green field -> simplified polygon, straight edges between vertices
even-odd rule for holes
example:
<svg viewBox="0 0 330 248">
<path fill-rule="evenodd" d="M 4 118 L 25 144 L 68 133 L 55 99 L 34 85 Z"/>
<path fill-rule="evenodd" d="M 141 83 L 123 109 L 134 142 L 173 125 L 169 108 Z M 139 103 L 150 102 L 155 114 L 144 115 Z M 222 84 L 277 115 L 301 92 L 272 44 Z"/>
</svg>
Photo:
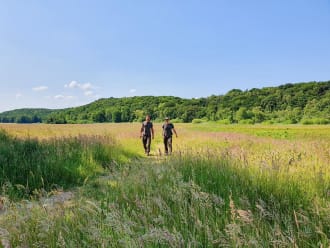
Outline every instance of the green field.
<svg viewBox="0 0 330 248">
<path fill-rule="evenodd" d="M 123 123 L 119 124 L 55 125 L 36 124 L 30 125 L 0 124 L 0 246 L 7 247 L 330 247 L 330 125 L 307 126 L 297 125 L 221 125 L 214 123 L 186 124 L 175 124 L 179 137 L 174 139 L 174 153 L 169 157 L 162 156 L 161 124 L 155 123 L 156 136 L 152 143 L 152 156 L 145 158 L 139 136 L 140 123 Z"/>
</svg>

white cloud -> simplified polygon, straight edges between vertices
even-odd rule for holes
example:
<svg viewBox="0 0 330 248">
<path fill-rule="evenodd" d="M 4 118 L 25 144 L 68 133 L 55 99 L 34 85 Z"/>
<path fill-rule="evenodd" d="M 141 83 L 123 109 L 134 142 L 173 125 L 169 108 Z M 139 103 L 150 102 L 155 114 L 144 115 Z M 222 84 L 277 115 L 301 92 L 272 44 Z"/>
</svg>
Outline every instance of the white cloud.
<svg viewBox="0 0 330 248">
<path fill-rule="evenodd" d="M 80 83 L 77 81 L 74 80 L 69 83 L 64 85 L 65 88 L 74 90 L 81 91 L 85 97 L 92 98 L 99 98 L 99 95 L 96 94 L 95 90 L 99 88 L 93 85 L 93 84 L 89 82 L 85 83 Z M 54 98 L 56 99 L 64 99 L 69 100 L 74 98 L 77 99 L 77 97 L 72 97 L 74 96 L 68 97 L 70 96 L 66 96 L 60 97 L 63 95 L 59 95 Z"/>
<path fill-rule="evenodd" d="M 64 99 L 66 97 L 63 95 L 58 95 L 54 96 L 54 99 Z"/>
<path fill-rule="evenodd" d="M 70 95 L 66 95 L 58 94 L 60 95 L 55 95 L 53 98 L 57 100 L 71 100 L 77 98 L 74 96 Z"/>
<path fill-rule="evenodd" d="M 15 99 L 21 98 L 23 95 L 20 93 L 16 93 L 15 97 L 17 98 Z"/>
<path fill-rule="evenodd" d="M 134 89 L 130 89 L 129 91 L 130 93 L 134 93 L 138 90 Z"/>
<path fill-rule="evenodd" d="M 85 91 L 84 94 L 86 96 L 92 96 L 93 95 L 93 91 Z"/>
<path fill-rule="evenodd" d="M 68 84 L 64 84 L 66 85 L 63 87 L 68 88 L 78 88 L 80 84 L 76 81 L 72 81 Z"/>
<path fill-rule="evenodd" d="M 86 84 L 81 84 L 80 87 L 82 90 L 87 91 L 85 90 L 90 90 L 94 88 L 91 83 L 84 83 Z"/>
<path fill-rule="evenodd" d="M 76 88 L 80 89 L 84 91 L 89 91 L 95 88 L 92 84 L 88 82 L 89 83 L 82 83 L 84 84 L 79 83 L 76 81 L 71 81 L 69 84 L 65 84 L 64 86 L 65 88 L 69 88 L 73 89 Z"/>
<path fill-rule="evenodd" d="M 46 86 L 40 86 L 32 88 L 33 91 L 44 91 L 48 89 L 48 87 Z"/>
</svg>

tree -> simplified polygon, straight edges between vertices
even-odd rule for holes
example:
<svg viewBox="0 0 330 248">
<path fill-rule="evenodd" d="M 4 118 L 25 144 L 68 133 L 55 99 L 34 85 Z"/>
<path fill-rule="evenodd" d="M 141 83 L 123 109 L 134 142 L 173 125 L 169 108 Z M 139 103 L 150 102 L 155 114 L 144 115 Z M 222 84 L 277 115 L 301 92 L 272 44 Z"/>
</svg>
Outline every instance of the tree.
<svg viewBox="0 0 330 248">
<path fill-rule="evenodd" d="M 106 121 L 106 117 L 105 112 L 104 110 L 100 110 L 93 114 L 93 121 L 96 122 L 101 122 L 101 123 Z"/>
<path fill-rule="evenodd" d="M 255 123 L 259 123 L 263 122 L 266 118 L 266 116 L 264 112 L 262 110 L 260 106 L 259 106 L 252 108 L 252 116 L 253 116 L 252 118 Z"/>
<path fill-rule="evenodd" d="M 25 115 L 21 116 L 15 121 L 18 123 L 31 123 L 32 122 L 31 118 L 30 118 L 27 116 L 23 116 Z"/>
<path fill-rule="evenodd" d="M 230 122 L 247 120 L 251 119 L 253 122 L 257 123 L 272 119 L 278 122 L 299 122 L 302 117 L 312 119 L 319 118 L 330 119 L 330 81 L 326 82 L 316 82 L 292 84 L 288 84 L 277 87 L 268 87 L 260 89 L 243 90 L 234 89 L 223 95 L 200 98 L 186 99 L 170 96 L 142 96 L 115 98 L 111 97 L 98 100 L 86 105 L 78 107 L 59 110 L 39 109 L 21 109 L 0 113 L 0 122 L 18 122 L 23 123 L 34 122 L 61 123 L 114 122 L 140 121 L 144 120 L 146 114 L 150 114 L 152 118 L 160 120 L 167 116 L 184 120 L 186 122 L 190 122 L 194 119 L 208 118 L 210 120 L 229 120 Z"/>
<path fill-rule="evenodd" d="M 114 112 L 112 112 L 112 121 L 116 123 L 121 122 L 121 112 L 118 110 L 114 110 Z"/>
<path fill-rule="evenodd" d="M 236 112 L 235 116 L 235 120 L 239 121 L 249 119 L 251 118 L 250 114 L 248 112 L 246 107 L 240 107 L 238 111 Z"/>
<path fill-rule="evenodd" d="M 135 115 L 134 121 L 142 122 L 144 120 L 145 116 L 145 114 L 143 110 L 137 109 L 139 110 L 135 110 L 134 113 L 134 117 Z"/>
<path fill-rule="evenodd" d="M 305 119 L 309 119 L 317 117 L 320 117 L 320 111 L 317 100 L 316 99 L 312 99 L 314 100 L 309 101 L 306 105 L 303 112 L 304 113 L 303 116 Z"/>
</svg>

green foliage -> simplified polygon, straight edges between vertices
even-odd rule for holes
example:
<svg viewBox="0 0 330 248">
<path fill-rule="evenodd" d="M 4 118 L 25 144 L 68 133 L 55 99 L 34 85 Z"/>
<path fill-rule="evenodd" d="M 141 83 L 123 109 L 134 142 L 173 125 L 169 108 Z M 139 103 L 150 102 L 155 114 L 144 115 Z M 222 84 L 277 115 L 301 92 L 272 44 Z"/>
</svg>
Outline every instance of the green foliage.
<svg viewBox="0 0 330 248">
<path fill-rule="evenodd" d="M 251 113 L 249 113 L 247 108 L 245 107 L 240 107 L 236 112 L 235 116 L 235 120 L 239 122 L 243 120 L 250 119 L 251 119 L 252 116 Z"/>
<path fill-rule="evenodd" d="M 181 119 L 177 118 L 173 119 L 170 121 L 173 123 L 181 123 L 185 122 Z"/>
<path fill-rule="evenodd" d="M 223 120 L 219 120 L 215 123 L 222 124 L 228 125 L 232 123 L 231 122 L 229 119 L 221 119 Z"/>
<path fill-rule="evenodd" d="M 118 110 L 114 110 L 116 111 L 112 112 L 112 121 L 116 123 L 121 122 L 121 112 Z"/>
<path fill-rule="evenodd" d="M 33 123 L 44 122 L 48 118 L 46 117 L 55 111 L 56 110 L 44 109 L 16 109 L 18 110 L 8 111 L 4 112 L 0 114 L 0 122 L 5 123 Z"/>
<path fill-rule="evenodd" d="M 237 122 L 240 124 L 254 124 L 254 121 L 251 119 L 244 119 Z"/>
<path fill-rule="evenodd" d="M 301 124 L 307 125 L 318 124 L 329 124 L 330 122 L 330 120 L 329 119 L 319 118 L 313 118 L 311 119 L 303 119 L 301 120 Z"/>
<path fill-rule="evenodd" d="M 228 120 L 232 123 L 261 123 L 267 121 L 271 121 L 275 123 L 291 123 L 308 122 L 308 120 L 318 118 L 326 120 L 318 123 L 325 123 L 330 121 L 330 81 L 325 82 L 315 82 L 291 84 L 287 84 L 276 87 L 270 87 L 258 89 L 254 88 L 250 90 L 243 91 L 238 89 L 233 89 L 226 94 L 217 96 L 213 95 L 209 97 L 203 98 L 183 99 L 178 97 L 168 96 L 149 96 L 100 99 L 90 104 L 79 107 L 60 110 L 26 109 L 5 112 L 0 115 L 0 122 L 11 122 L 24 123 L 41 122 L 58 124 L 73 123 L 114 122 L 140 122 L 144 119 L 146 114 L 150 114 L 153 120 L 163 120 L 166 115 L 173 119 L 178 119 L 183 122 L 191 122 L 195 119 L 199 119 L 206 118 L 211 121 Z"/>
<path fill-rule="evenodd" d="M 194 124 L 198 124 L 203 123 L 208 121 L 208 119 L 207 118 L 203 118 L 201 119 L 193 119 L 192 122 Z"/>
</svg>

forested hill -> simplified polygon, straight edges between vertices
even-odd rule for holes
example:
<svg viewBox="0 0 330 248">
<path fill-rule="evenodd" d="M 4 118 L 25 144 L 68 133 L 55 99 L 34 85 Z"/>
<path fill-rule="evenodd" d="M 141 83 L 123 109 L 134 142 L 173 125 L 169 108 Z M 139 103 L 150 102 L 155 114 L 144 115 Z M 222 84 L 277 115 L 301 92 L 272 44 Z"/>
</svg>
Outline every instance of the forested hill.
<svg viewBox="0 0 330 248">
<path fill-rule="evenodd" d="M 24 108 L 22 109 L 18 109 L 1 113 L 0 114 L 0 122 L 9 123 L 13 122 L 20 123 L 35 123 L 42 122 L 47 119 L 50 114 L 56 110 L 45 109 L 43 108 Z"/>
<path fill-rule="evenodd" d="M 125 122 L 142 121 L 146 114 L 151 114 L 153 121 L 162 120 L 166 115 L 178 122 L 198 122 L 206 120 L 217 121 L 221 123 L 259 123 L 263 122 L 286 123 L 296 123 L 301 122 L 306 124 L 311 123 L 321 124 L 330 123 L 330 81 L 325 82 L 318 82 L 287 84 L 278 87 L 256 88 L 244 91 L 236 89 L 231 90 L 227 94 L 217 96 L 213 95 L 205 98 L 191 99 L 186 99 L 170 96 L 148 96 L 100 99 L 84 106 L 59 110 L 31 109 L 24 109 L 4 112 L 0 114 L 0 122 L 12 122 L 25 123 L 34 122 L 57 123 L 81 123 L 104 122 Z"/>
</svg>

